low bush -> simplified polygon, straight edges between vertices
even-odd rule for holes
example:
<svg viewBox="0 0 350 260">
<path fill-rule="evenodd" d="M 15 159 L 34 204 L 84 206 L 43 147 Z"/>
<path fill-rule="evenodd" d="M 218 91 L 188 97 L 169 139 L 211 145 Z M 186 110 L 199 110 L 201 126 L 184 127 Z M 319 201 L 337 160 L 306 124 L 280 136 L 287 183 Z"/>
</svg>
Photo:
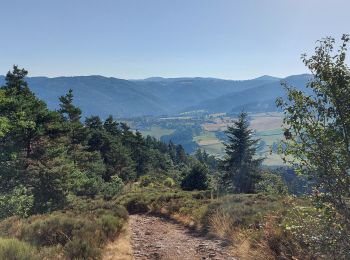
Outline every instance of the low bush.
<svg viewBox="0 0 350 260">
<path fill-rule="evenodd" d="M 122 228 L 123 224 L 120 218 L 114 216 L 109 214 L 105 214 L 107 215 L 103 215 L 100 220 L 100 225 L 102 226 L 102 230 L 107 238 L 110 239 L 114 239 L 118 232 L 120 232 L 121 228 Z"/>
<path fill-rule="evenodd" d="M 146 187 L 150 185 L 153 181 L 153 178 L 152 177 L 148 175 L 143 175 L 145 176 L 141 176 L 139 179 L 139 183 L 141 187 Z"/>
<path fill-rule="evenodd" d="M 75 238 L 67 243 L 67 244 L 64 248 L 64 252 L 67 258 L 70 259 L 85 260 L 85 259 L 89 260 L 100 259 L 101 255 L 101 249 L 96 247 L 87 237 L 83 238 Z"/>
<path fill-rule="evenodd" d="M 118 234 L 128 216 L 127 210 L 115 201 L 106 201 L 102 199 L 82 199 L 74 196 L 69 198 L 70 204 L 64 211 L 57 211 L 50 214 L 36 215 L 25 219 L 17 217 L 11 217 L 0 222 L 0 231 L 3 236 L 15 238 L 31 244 L 37 247 L 39 251 L 40 259 L 52 259 L 60 255 L 60 259 L 99 259 L 101 255 L 101 250 L 108 241 L 114 239 Z M 0 259 L 9 259 L 4 257 Z"/>
<path fill-rule="evenodd" d="M 110 182 L 106 182 L 104 183 L 102 193 L 104 197 L 104 199 L 110 200 L 111 199 L 115 196 L 121 193 L 123 189 L 124 185 L 122 179 L 117 176 L 112 176 Z"/>
<path fill-rule="evenodd" d="M 164 180 L 163 184 L 165 184 L 163 185 L 170 188 L 175 186 L 175 182 L 172 178 L 168 177 Z"/>
<path fill-rule="evenodd" d="M 10 239 L 0 238 L 0 259 L 13 260 L 39 260 L 39 258 L 35 255 L 37 255 L 37 251 L 35 248 L 28 244 L 22 241 L 16 240 L 18 239 Z"/>
<path fill-rule="evenodd" d="M 290 237 L 290 239 L 296 243 L 310 254 L 321 258 L 336 259 L 350 259 L 350 243 L 349 239 L 350 235 L 350 230 L 347 228 L 346 221 L 334 208 L 329 205 L 326 207 L 320 208 L 316 208 L 313 206 L 301 206 L 294 203 L 290 203 L 290 206 L 285 217 L 283 219 L 283 227 L 285 231 Z"/>
<path fill-rule="evenodd" d="M 257 183 L 255 188 L 256 192 L 268 194 L 273 195 L 287 195 L 288 193 L 288 188 L 286 184 L 283 180 L 282 176 L 276 173 L 266 172 L 265 172 L 261 174 L 261 178 L 259 182 Z"/>
<path fill-rule="evenodd" d="M 134 197 L 136 198 L 132 198 L 126 202 L 125 206 L 130 214 L 143 213 L 145 213 L 149 211 L 150 209 L 147 202 L 140 197 Z"/>
<path fill-rule="evenodd" d="M 55 213 L 50 215 L 37 216 L 29 219 L 27 224 L 23 228 L 21 234 L 21 238 L 38 246 L 50 246 L 59 244 L 64 246 L 68 241 L 72 240 L 75 231 L 83 228 L 84 226 L 91 225 L 90 221 L 76 216 L 71 216 L 61 213 Z"/>
</svg>

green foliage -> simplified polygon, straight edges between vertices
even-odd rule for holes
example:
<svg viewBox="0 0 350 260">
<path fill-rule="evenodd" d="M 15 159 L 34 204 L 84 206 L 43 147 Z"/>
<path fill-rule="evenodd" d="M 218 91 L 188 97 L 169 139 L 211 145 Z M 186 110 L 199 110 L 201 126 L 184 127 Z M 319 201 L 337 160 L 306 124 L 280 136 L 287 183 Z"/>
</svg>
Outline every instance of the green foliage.
<svg viewBox="0 0 350 260">
<path fill-rule="evenodd" d="M 123 223 L 120 218 L 114 216 L 109 214 L 105 214 L 107 215 L 103 215 L 100 220 L 102 228 L 102 230 L 107 238 L 109 239 L 113 239 L 121 229 L 123 225 Z"/>
<path fill-rule="evenodd" d="M 0 137 L 3 137 L 10 129 L 10 124 L 9 120 L 5 117 L 0 117 Z"/>
<path fill-rule="evenodd" d="M 34 200 L 33 195 L 29 193 L 27 189 L 23 186 L 19 186 L 15 188 L 11 191 L 12 192 L 0 196 L 0 219 L 15 215 L 22 217 L 28 217 L 33 208 Z"/>
<path fill-rule="evenodd" d="M 283 227 L 289 235 L 291 233 L 292 238 L 305 248 L 308 248 L 312 254 L 328 259 L 332 258 L 335 259 L 349 259 L 350 255 L 350 244 L 348 240 L 350 234 L 346 228 L 343 217 L 338 214 L 334 208 L 328 207 L 320 209 L 310 206 L 299 206 L 294 203 L 291 206 L 283 221 Z"/>
<path fill-rule="evenodd" d="M 314 187 L 313 197 L 316 208 L 301 209 L 294 207 L 293 211 L 295 218 L 289 219 L 291 223 L 288 227 L 303 245 L 337 259 L 349 259 L 350 246 L 349 240 L 343 237 L 349 237 L 350 231 L 350 209 L 348 199 L 350 195 L 350 110 L 350 71 L 346 63 L 347 45 L 349 41 L 349 35 L 343 35 L 341 44 L 338 50 L 334 50 L 335 39 L 329 37 L 321 40 L 315 50 L 315 54 L 310 57 L 303 55 L 303 61 L 313 74 L 313 78 L 308 85 L 311 93 L 307 94 L 285 84 L 287 95 L 287 100 L 280 99 L 276 101 L 277 105 L 283 108 L 284 112 L 285 135 L 286 139 L 280 147 L 280 152 L 284 155 L 284 159 L 293 165 L 299 173 L 307 176 L 313 181 Z"/>
<path fill-rule="evenodd" d="M 339 210 L 350 217 L 350 210 L 344 199 L 349 196 L 350 177 L 349 173 L 350 165 L 350 84 L 349 69 L 346 64 L 346 54 L 349 37 L 344 35 L 339 49 L 334 52 L 334 39 L 328 38 L 319 41 L 315 54 L 308 59 L 305 54 L 302 59 L 314 76 L 308 85 L 313 94 L 308 95 L 289 86 L 285 86 L 288 96 L 287 100 L 277 99 L 277 104 L 284 109 L 284 123 L 289 126 L 285 129 L 285 147 L 282 151 L 288 160 L 302 173 L 310 176 L 316 182 L 316 189 L 323 195 L 316 197 L 323 202 L 330 202 Z"/>
<path fill-rule="evenodd" d="M 284 182 L 281 176 L 275 173 L 267 172 L 265 172 L 261 174 L 261 178 L 258 183 L 257 183 L 255 188 L 256 192 L 264 193 L 272 195 L 287 195 L 288 193 L 288 188 L 286 184 Z"/>
<path fill-rule="evenodd" d="M 137 196 L 127 200 L 124 204 L 130 214 L 142 213 L 146 213 L 149 211 L 148 202 L 146 199 L 141 196 Z"/>
<path fill-rule="evenodd" d="M 105 183 L 104 184 L 102 188 L 102 192 L 105 199 L 110 199 L 119 194 L 123 191 L 124 184 L 122 181 L 122 179 L 117 176 L 112 176 L 110 181 Z"/>
<path fill-rule="evenodd" d="M 142 176 L 151 172 L 159 176 L 170 169 L 190 162 L 189 157 L 181 146 L 165 144 L 153 138 L 143 138 L 139 131 L 135 133 L 124 123 L 117 123 L 111 115 L 104 121 L 97 116 L 91 116 L 82 123 L 81 117 L 82 111 L 74 105 L 74 98 L 72 90 L 59 98 L 61 108 L 57 111 L 50 111 L 45 103 L 34 96 L 25 80 L 28 71 L 14 66 L 5 79 L 6 83 L 0 90 L 0 184 L 1 192 L 0 205 L 3 209 L 2 217 L 18 214 L 24 216 L 34 213 L 44 213 L 65 208 L 69 194 L 93 198 L 102 194 L 105 199 L 111 199 L 122 191 L 124 183 L 136 181 Z M 147 176 L 140 180 L 141 185 L 148 185 Z M 23 188 L 27 197 L 18 193 L 17 187 Z M 11 198 L 9 205 L 3 202 Z M 14 197 L 13 192 L 17 192 Z"/>
<path fill-rule="evenodd" d="M 201 164 L 197 163 L 197 164 L 193 165 L 189 172 L 187 173 L 181 183 L 181 188 L 185 190 L 204 190 L 208 188 L 208 177 L 209 171 L 207 167 Z"/>
<path fill-rule="evenodd" d="M 195 154 L 196 159 L 200 162 L 207 165 L 209 168 L 214 170 L 217 169 L 218 165 L 218 161 L 213 155 L 209 155 L 205 150 L 201 151 L 201 149 L 198 149 Z"/>
<path fill-rule="evenodd" d="M 101 189 L 102 184 L 103 180 L 97 176 L 93 176 L 89 177 L 85 173 L 78 171 L 74 171 L 71 175 L 70 189 L 75 195 L 80 196 L 85 196 L 90 197 L 92 198 L 98 194 Z"/>
<path fill-rule="evenodd" d="M 64 249 L 65 256 L 69 259 L 77 259 L 81 260 L 90 259 L 100 259 L 101 257 L 101 249 L 98 248 L 93 245 L 88 238 L 84 237 L 86 238 L 76 238 L 68 242 Z M 89 234 L 92 235 L 94 234 Z"/>
<path fill-rule="evenodd" d="M 2 235 L 9 237 L 14 237 L 32 244 L 40 249 L 40 256 L 46 259 L 55 254 L 64 255 L 68 259 L 100 259 L 101 248 L 105 246 L 106 242 L 118 235 L 127 217 L 127 212 L 125 208 L 112 201 L 86 199 L 81 199 L 78 197 L 71 197 L 69 206 L 62 212 L 54 212 L 50 214 L 36 215 L 30 217 L 26 219 L 21 219 L 17 217 L 8 218 L 0 222 L 0 231 Z"/>
<path fill-rule="evenodd" d="M 222 162 L 222 168 L 225 172 L 223 180 L 224 184 L 230 189 L 239 193 L 250 193 L 254 192 L 255 184 L 258 178 L 258 168 L 263 159 L 255 159 L 258 146 L 259 139 L 254 140 L 252 137 L 253 131 L 249 127 L 247 116 L 247 114 L 242 112 L 239 116 L 237 121 L 234 122 L 234 126 L 229 126 L 226 132 L 228 141 L 225 146 L 226 155 Z"/>
<path fill-rule="evenodd" d="M 10 122 L 8 118 L 4 116 L 0 116 L 0 138 L 2 138 L 6 133 L 10 131 Z M 1 105 L 5 105 L 8 101 L 8 100 L 5 96 L 5 94 L 3 90 L 0 90 L 0 103 Z"/>
<path fill-rule="evenodd" d="M 168 177 L 164 180 L 163 184 L 165 184 L 163 185 L 170 188 L 175 186 L 175 182 L 172 178 Z"/>
<path fill-rule="evenodd" d="M 36 249 L 30 245 L 24 242 L 20 241 L 16 239 L 10 239 L 0 238 L 0 259 L 13 260 L 38 260 L 37 253 Z"/>
<path fill-rule="evenodd" d="M 146 187 L 150 185 L 154 180 L 152 177 L 153 176 L 146 175 L 139 178 L 139 183 L 141 187 Z"/>
<path fill-rule="evenodd" d="M 31 222 L 24 226 L 21 232 L 21 238 L 37 246 L 46 246 L 55 245 L 59 244 L 63 246 L 73 238 L 74 233 L 92 223 L 82 218 L 61 214 L 56 214 L 34 218 L 31 219 Z"/>
</svg>

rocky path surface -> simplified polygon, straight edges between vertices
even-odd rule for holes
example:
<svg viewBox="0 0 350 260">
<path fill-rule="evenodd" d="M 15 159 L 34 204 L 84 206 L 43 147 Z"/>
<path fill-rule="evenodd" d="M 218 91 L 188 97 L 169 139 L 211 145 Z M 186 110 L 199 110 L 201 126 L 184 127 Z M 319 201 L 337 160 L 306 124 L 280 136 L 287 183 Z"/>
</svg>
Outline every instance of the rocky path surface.
<svg viewBox="0 0 350 260">
<path fill-rule="evenodd" d="M 180 225 L 168 220 L 153 216 L 145 215 L 131 215 L 129 219 L 131 242 L 134 258 L 136 260 L 195 260 L 199 259 L 202 260 L 207 259 L 214 260 L 234 260 L 235 258 L 229 254 L 228 248 L 225 248 L 220 240 L 214 240 L 206 238 L 192 232 Z"/>
</svg>

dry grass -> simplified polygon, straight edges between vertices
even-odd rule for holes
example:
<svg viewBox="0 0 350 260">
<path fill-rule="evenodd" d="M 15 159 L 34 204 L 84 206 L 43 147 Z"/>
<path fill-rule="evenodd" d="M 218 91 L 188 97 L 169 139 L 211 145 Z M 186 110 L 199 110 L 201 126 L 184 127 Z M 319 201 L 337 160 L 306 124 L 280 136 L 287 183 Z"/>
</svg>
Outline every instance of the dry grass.
<svg viewBox="0 0 350 260">
<path fill-rule="evenodd" d="M 103 260 L 131 260 L 133 259 L 133 255 L 132 251 L 130 233 L 130 229 L 128 224 L 125 224 L 118 238 L 114 241 L 109 243 L 105 248 L 102 257 Z"/>
<path fill-rule="evenodd" d="M 209 217 L 209 221 L 210 231 L 216 235 L 221 238 L 227 238 L 228 234 L 231 233 L 233 225 L 232 221 L 232 217 L 226 212 L 221 211 L 217 209 L 216 209 L 214 213 Z"/>
<path fill-rule="evenodd" d="M 235 227 L 231 215 L 225 212 L 219 210 L 215 210 L 209 219 L 210 231 L 220 238 L 229 240 L 232 244 L 231 249 L 233 254 L 244 260 L 259 259 L 266 259 L 264 260 L 276 259 L 273 253 L 270 249 L 267 241 L 263 239 L 263 235 L 261 231 L 252 229 L 241 228 Z"/>
</svg>

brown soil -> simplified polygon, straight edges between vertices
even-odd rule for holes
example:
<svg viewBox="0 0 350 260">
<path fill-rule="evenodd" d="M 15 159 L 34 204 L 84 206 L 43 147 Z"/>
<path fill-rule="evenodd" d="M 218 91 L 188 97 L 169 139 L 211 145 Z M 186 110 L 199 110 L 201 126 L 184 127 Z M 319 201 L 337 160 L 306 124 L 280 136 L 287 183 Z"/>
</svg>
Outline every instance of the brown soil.
<svg viewBox="0 0 350 260">
<path fill-rule="evenodd" d="M 230 255 L 228 248 L 223 245 L 223 241 L 204 237 L 172 221 L 154 216 L 144 215 L 130 215 L 129 222 L 132 249 L 133 249 L 134 260 L 160 260 L 193 260 L 202 259 L 233 260 L 237 258 Z"/>
</svg>

